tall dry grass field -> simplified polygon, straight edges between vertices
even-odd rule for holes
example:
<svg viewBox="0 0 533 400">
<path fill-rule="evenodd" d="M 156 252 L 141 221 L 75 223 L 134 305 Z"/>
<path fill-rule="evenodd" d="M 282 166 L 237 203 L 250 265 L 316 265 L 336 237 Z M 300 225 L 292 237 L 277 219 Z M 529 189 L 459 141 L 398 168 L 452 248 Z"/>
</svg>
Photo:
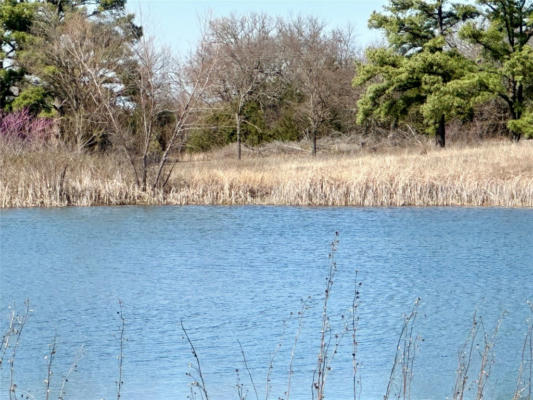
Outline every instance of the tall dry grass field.
<svg viewBox="0 0 533 400">
<path fill-rule="evenodd" d="M 121 205 L 126 204 L 216 204 L 231 205 L 254 204 L 315 206 L 468 206 L 533 207 L 533 141 L 524 141 L 518 144 L 503 142 L 486 143 L 472 147 L 452 147 L 442 150 L 423 145 L 412 148 L 385 153 L 331 154 L 315 157 L 304 155 L 274 155 L 260 157 L 249 154 L 240 162 L 233 159 L 228 152 L 212 153 L 177 163 L 166 190 L 148 194 L 144 193 L 136 186 L 128 163 L 116 155 L 93 155 L 46 151 L 2 152 L 0 160 L 0 207 Z"/>
</svg>

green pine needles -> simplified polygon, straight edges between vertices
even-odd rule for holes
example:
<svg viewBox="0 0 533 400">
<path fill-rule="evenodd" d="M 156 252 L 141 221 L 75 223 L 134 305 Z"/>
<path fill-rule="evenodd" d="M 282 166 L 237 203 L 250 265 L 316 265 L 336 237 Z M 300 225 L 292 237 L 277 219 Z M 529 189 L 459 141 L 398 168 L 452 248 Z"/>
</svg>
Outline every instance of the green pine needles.
<svg viewBox="0 0 533 400">
<path fill-rule="evenodd" d="M 476 5 L 453 3 L 447 0 L 428 1 L 424 0 L 391 0 L 382 13 L 374 12 L 370 19 L 369 26 L 383 31 L 388 41 L 388 47 L 368 49 L 366 55 L 366 61 L 358 63 L 353 85 L 357 87 L 364 87 L 365 91 L 358 103 L 357 123 L 362 124 L 372 118 L 395 125 L 408 119 L 419 121 L 428 133 L 436 135 L 436 145 L 445 146 L 446 122 L 456 119 L 464 120 L 472 118 L 475 108 L 491 100 L 498 100 L 508 110 L 509 120 L 507 126 L 514 140 L 519 140 L 521 136 L 533 137 L 533 49 L 531 44 L 533 35 L 533 2 L 524 0 L 479 0 Z"/>
</svg>

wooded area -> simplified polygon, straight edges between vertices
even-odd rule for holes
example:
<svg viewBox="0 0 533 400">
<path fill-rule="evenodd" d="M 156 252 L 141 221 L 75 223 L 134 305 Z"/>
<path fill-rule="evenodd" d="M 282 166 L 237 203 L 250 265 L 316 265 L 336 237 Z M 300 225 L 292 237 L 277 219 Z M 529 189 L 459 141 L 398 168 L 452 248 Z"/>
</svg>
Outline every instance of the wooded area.
<svg viewBox="0 0 533 400">
<path fill-rule="evenodd" d="M 407 130 L 417 135 L 431 134 L 440 148 L 446 145 L 446 128 L 459 123 L 463 132 L 483 138 L 504 135 L 516 140 L 533 137 L 533 2 L 524 0 L 479 0 L 475 2 L 453 3 L 447 0 L 391 0 L 388 6 L 370 16 L 369 26 L 385 33 L 388 44 L 359 51 L 352 29 L 331 29 L 315 17 L 275 18 L 261 13 L 204 20 L 202 37 L 193 53 L 179 61 L 166 51 L 157 47 L 125 9 L 125 0 L 52 0 L 40 1 L 2 0 L 0 7 L 1 38 L 0 85 L 0 133 L 2 152 L 42 146 L 60 146 L 76 153 L 124 154 L 141 191 L 165 187 L 176 164 L 170 161 L 184 152 L 204 151 L 237 142 L 235 158 L 242 159 L 241 146 L 251 147 L 270 141 L 310 141 L 313 155 L 319 151 L 316 139 L 333 135 L 353 136 L 390 135 Z"/>
</svg>

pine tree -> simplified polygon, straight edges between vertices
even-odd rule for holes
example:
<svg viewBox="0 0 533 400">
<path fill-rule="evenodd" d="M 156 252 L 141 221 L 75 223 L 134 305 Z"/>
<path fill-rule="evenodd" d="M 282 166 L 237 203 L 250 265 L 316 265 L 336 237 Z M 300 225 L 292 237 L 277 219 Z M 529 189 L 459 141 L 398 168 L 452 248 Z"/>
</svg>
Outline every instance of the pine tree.
<svg viewBox="0 0 533 400">
<path fill-rule="evenodd" d="M 439 92 L 450 82 L 459 78 L 471 68 L 470 63 L 454 48 L 453 37 L 459 24 L 479 15 L 474 7 L 462 4 L 452 4 L 445 0 L 430 1 L 420 0 L 391 0 L 384 13 L 373 13 L 369 22 L 369 27 L 384 30 L 390 47 L 367 50 L 367 62 L 358 65 L 357 74 L 353 82 L 354 86 L 366 86 L 366 92 L 358 103 L 358 123 L 362 123 L 372 117 L 382 121 L 389 121 L 395 124 L 413 112 L 422 114 L 427 131 L 435 135 L 437 145 L 445 147 L 445 129 L 448 116 L 445 111 L 433 108 L 424 111 L 423 107 L 434 94 Z"/>
<path fill-rule="evenodd" d="M 31 39 L 30 30 L 35 17 L 36 3 L 21 2 L 16 0 L 5 0 L 0 3 L 0 109 L 10 109 L 12 103 L 22 90 L 21 86 L 26 72 L 18 65 L 18 57 L 28 43 Z"/>
<path fill-rule="evenodd" d="M 483 18 L 476 21 L 469 22 L 460 32 L 462 38 L 478 46 L 481 51 L 481 56 L 477 64 L 477 72 L 480 90 L 485 93 L 486 97 L 496 97 L 502 100 L 508 107 L 510 118 L 508 126 L 514 140 L 518 141 L 522 135 L 533 137 L 533 50 L 532 46 L 533 34 L 533 2 L 524 0 L 478 0 Z"/>
<path fill-rule="evenodd" d="M 133 36 L 138 37 L 142 36 L 142 29 L 133 23 L 133 15 L 125 13 L 125 0 L 55 0 L 35 1 L 13 0 L 1 0 L 0 7 L 0 109 L 13 110 L 28 108 L 33 114 L 52 112 L 52 97 L 38 75 L 29 76 L 22 62 L 29 52 L 39 51 L 34 42 L 38 41 L 34 27 L 42 15 L 45 8 L 53 10 L 59 17 L 64 18 L 66 13 L 79 11 L 85 13 L 88 18 L 109 17 L 113 24 L 119 24 L 125 29 L 129 29 Z"/>
</svg>

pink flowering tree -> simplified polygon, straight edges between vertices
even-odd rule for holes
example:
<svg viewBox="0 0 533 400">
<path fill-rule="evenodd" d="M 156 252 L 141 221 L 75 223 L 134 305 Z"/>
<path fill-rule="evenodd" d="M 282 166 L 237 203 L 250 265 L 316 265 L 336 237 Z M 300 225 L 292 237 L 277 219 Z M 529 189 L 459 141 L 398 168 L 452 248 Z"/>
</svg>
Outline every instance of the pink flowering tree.
<svg viewBox="0 0 533 400">
<path fill-rule="evenodd" d="M 40 143 L 45 142 L 51 138 L 54 123 L 51 118 L 35 117 L 26 109 L 13 112 L 9 112 L 0 111 L 0 140 L 9 141 L 17 141 L 29 143 Z"/>
</svg>

